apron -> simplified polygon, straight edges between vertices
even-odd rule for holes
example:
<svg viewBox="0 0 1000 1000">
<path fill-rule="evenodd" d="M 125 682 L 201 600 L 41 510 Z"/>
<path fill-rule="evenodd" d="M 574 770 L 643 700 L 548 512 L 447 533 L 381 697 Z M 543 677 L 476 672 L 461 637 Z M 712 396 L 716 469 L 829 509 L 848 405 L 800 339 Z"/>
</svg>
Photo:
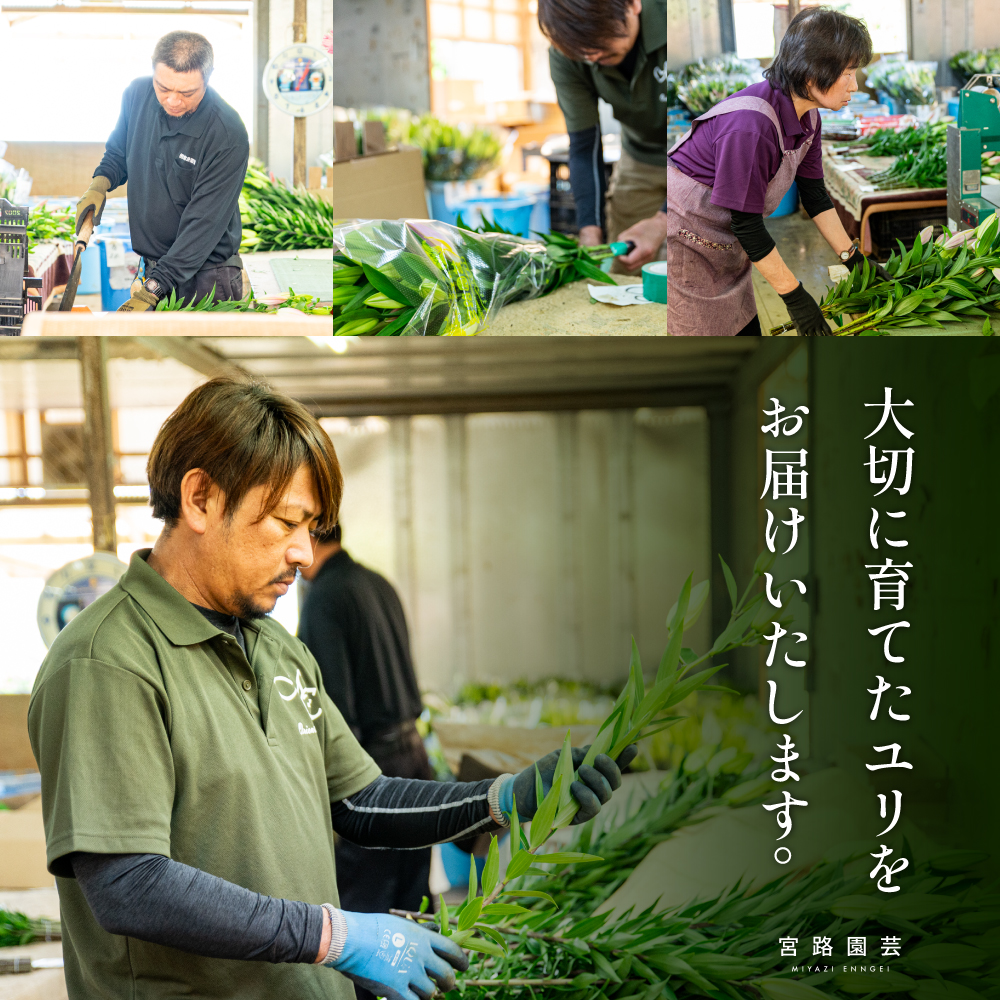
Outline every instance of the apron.
<svg viewBox="0 0 1000 1000">
<path fill-rule="evenodd" d="M 751 320 L 757 311 L 753 288 L 751 262 L 731 230 L 731 210 L 711 204 L 712 188 L 688 176 L 672 164 L 668 164 L 668 211 L 667 257 L 670 282 L 668 298 L 668 332 L 674 336 L 734 336 Z M 670 151 L 675 151 L 690 137 L 697 122 L 740 110 L 753 110 L 767 115 L 776 129 L 783 154 L 782 163 L 766 189 L 764 215 L 770 216 L 792 185 L 799 166 L 812 144 L 815 134 L 794 151 L 784 149 L 786 139 L 776 112 L 766 100 L 752 96 L 736 96 L 725 100 L 697 119 Z M 814 109 L 809 112 L 811 126 L 816 127 L 819 113 Z"/>
</svg>

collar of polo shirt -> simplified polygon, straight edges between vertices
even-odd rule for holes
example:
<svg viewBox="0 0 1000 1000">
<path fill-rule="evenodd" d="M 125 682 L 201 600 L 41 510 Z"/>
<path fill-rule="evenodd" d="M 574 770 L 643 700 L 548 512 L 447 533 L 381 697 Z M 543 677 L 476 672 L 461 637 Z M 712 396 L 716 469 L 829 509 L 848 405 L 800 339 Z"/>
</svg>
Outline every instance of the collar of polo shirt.
<svg viewBox="0 0 1000 1000">
<path fill-rule="evenodd" d="M 123 589 L 142 607 L 171 642 L 178 646 L 196 645 L 224 633 L 210 622 L 168 582 L 149 566 L 147 560 L 152 549 L 137 550 L 132 556 L 127 573 L 119 581 Z"/>
</svg>

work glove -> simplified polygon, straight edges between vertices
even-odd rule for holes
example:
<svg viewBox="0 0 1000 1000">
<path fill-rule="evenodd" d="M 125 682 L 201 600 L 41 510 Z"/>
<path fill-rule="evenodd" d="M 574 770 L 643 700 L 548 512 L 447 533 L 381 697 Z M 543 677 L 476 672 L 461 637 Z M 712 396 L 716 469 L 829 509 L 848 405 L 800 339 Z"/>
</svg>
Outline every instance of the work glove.
<svg viewBox="0 0 1000 1000">
<path fill-rule="evenodd" d="M 435 984 L 443 993 L 454 989 L 456 982 L 454 970 L 466 971 L 470 962 L 462 949 L 448 938 L 413 921 L 386 914 L 353 912 L 340 910 L 340 914 L 346 923 L 346 939 L 339 957 L 327 964 L 372 993 L 388 1000 L 428 1000 L 435 993 Z"/>
<path fill-rule="evenodd" d="M 94 214 L 93 223 L 95 228 L 99 224 L 106 201 L 107 192 L 111 189 L 111 183 L 109 179 L 102 176 L 95 176 L 92 180 L 90 188 L 78 202 L 76 216 L 76 233 L 79 234 L 85 217 L 91 210 Z"/>
<path fill-rule="evenodd" d="M 890 276 L 884 267 L 876 262 L 867 258 L 861 252 L 856 246 L 851 256 L 846 262 L 846 266 L 852 270 L 863 268 L 864 262 L 868 259 L 869 266 L 873 269 L 878 280 L 883 281 L 888 281 L 892 280 Z"/>
<path fill-rule="evenodd" d="M 581 807 L 572 821 L 573 825 L 585 822 L 595 817 L 621 783 L 621 772 L 637 755 L 638 747 L 633 743 L 624 749 L 615 760 L 606 754 L 597 754 L 592 765 L 580 767 L 590 747 L 572 748 L 573 770 L 579 769 L 579 779 L 572 782 L 571 793 Z M 560 751 L 553 751 L 517 775 L 509 778 L 499 789 L 498 802 L 501 811 L 506 815 L 511 814 L 515 795 L 519 819 L 531 820 L 537 810 L 535 772 L 536 766 L 541 777 L 544 795 L 548 793 L 552 785 Z"/>
<path fill-rule="evenodd" d="M 117 311 L 122 312 L 141 312 L 156 308 L 158 301 L 155 295 L 148 291 L 144 287 L 134 288 L 134 282 L 131 294 L 131 298 L 120 306 Z"/>
<path fill-rule="evenodd" d="M 801 282 L 792 292 L 780 295 L 800 336 L 828 336 L 832 334 L 830 328 L 817 303 L 804 288 Z"/>
</svg>

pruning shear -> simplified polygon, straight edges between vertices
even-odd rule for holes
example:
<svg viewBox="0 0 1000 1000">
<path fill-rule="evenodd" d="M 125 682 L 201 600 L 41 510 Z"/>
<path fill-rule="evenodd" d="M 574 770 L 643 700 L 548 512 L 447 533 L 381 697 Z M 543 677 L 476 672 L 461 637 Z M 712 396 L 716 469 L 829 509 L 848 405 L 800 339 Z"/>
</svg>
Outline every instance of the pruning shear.
<svg viewBox="0 0 1000 1000">
<path fill-rule="evenodd" d="M 629 241 L 611 243 L 610 248 L 613 252 L 615 256 L 626 256 L 634 250 L 636 245 L 634 241 L 628 240 Z"/>
</svg>

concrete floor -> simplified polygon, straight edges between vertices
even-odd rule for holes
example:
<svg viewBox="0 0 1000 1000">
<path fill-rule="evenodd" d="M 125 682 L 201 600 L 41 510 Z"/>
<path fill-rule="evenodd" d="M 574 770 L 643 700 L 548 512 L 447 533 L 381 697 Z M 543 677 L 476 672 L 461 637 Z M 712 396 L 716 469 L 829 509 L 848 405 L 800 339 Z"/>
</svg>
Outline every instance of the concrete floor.
<svg viewBox="0 0 1000 1000">
<path fill-rule="evenodd" d="M 797 211 L 789 216 L 766 221 L 766 228 L 773 238 L 784 261 L 810 294 L 818 301 L 831 287 L 828 275 L 828 267 L 840 262 L 812 221 Z M 787 310 L 778 295 L 754 268 L 753 280 L 762 332 L 767 335 L 771 328 L 790 321 Z"/>
</svg>

